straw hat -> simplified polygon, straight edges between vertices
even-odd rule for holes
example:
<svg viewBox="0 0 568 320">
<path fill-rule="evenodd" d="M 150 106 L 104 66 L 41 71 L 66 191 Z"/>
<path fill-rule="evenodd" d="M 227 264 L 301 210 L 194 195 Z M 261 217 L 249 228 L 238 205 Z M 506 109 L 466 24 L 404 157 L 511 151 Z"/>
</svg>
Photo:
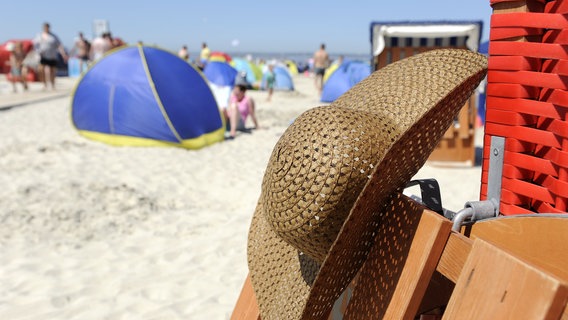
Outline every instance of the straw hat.
<svg viewBox="0 0 568 320">
<path fill-rule="evenodd" d="M 315 319 L 326 318 L 333 304 L 358 271 L 366 258 L 389 197 L 395 192 L 400 191 L 425 162 L 459 111 L 486 73 L 486 58 L 482 55 L 461 49 L 444 49 L 431 51 L 404 59 L 379 70 L 352 88 L 329 106 L 315 108 L 305 112 L 287 129 L 274 148 L 263 179 L 261 195 L 251 222 L 248 244 L 248 260 L 251 279 L 263 320 L 272 319 Z"/>
</svg>

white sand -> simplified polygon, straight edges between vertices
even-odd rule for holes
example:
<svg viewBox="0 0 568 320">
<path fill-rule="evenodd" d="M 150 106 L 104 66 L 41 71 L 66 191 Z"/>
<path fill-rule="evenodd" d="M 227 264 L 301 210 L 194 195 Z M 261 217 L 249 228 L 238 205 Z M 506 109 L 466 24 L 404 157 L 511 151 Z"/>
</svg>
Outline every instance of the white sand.
<svg viewBox="0 0 568 320">
<path fill-rule="evenodd" d="M 265 102 L 266 92 L 249 92 L 257 100 L 259 121 L 263 129 L 240 135 L 234 140 L 216 144 L 197 151 L 174 148 L 146 148 L 114 147 L 85 139 L 77 134 L 70 122 L 68 97 L 24 106 L 0 112 L 0 319 L 226 319 L 230 316 L 247 272 L 246 253 L 247 230 L 259 193 L 264 170 L 273 147 L 292 119 L 308 108 L 320 105 L 311 78 L 295 76 L 296 92 L 276 92 L 271 103 Z M 425 166 L 417 176 L 437 178 L 442 186 L 444 206 L 456 211 L 468 200 L 477 200 L 479 191 L 480 168 L 440 168 Z"/>
</svg>

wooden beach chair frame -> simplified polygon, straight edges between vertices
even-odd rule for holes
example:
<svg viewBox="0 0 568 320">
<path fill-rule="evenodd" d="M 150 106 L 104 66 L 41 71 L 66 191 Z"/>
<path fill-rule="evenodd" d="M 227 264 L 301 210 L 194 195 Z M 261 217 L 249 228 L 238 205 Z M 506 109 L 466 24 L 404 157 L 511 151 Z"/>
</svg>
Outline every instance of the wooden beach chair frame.
<svg viewBox="0 0 568 320">
<path fill-rule="evenodd" d="M 456 48 L 477 51 L 479 46 L 482 25 L 482 21 L 412 21 L 402 21 L 398 22 L 371 22 L 372 70 L 378 70 L 392 63 L 410 56 L 432 50 L 444 48 Z M 429 161 L 434 164 L 450 166 L 475 166 L 475 135 L 477 112 L 477 95 L 473 94 L 463 106 L 453 124 L 445 133 L 439 144 L 430 155 Z M 412 32 L 412 27 L 422 30 L 429 27 L 431 31 L 430 35 L 420 31 Z"/>
<path fill-rule="evenodd" d="M 560 215 L 523 216 L 498 218 L 478 223 L 463 229 L 463 233 L 452 231 L 452 222 L 433 211 L 425 210 L 417 217 L 420 221 L 414 230 L 404 230 L 410 233 L 414 232 L 413 238 L 400 234 L 392 243 L 409 249 L 401 272 L 395 272 L 395 288 L 375 287 L 377 297 L 364 300 L 367 308 L 371 308 L 372 319 L 413 319 L 422 313 L 422 319 L 484 319 L 507 318 L 540 319 L 568 319 L 568 271 L 565 267 L 568 260 L 568 251 L 565 245 L 568 241 L 568 216 Z M 231 317 L 232 320 L 260 319 L 260 314 L 248 276 Z M 359 306 L 348 307 L 350 298 L 357 295 L 357 278 L 365 276 L 365 265 L 361 272 L 348 289 L 351 294 L 340 297 L 329 319 L 369 319 L 369 313 L 361 313 Z M 435 310 L 434 314 L 427 315 L 428 310 Z M 375 239 L 377 244 L 383 243 L 381 239 Z M 547 235 L 543 237 L 542 230 L 547 230 Z M 390 238 L 393 234 L 382 234 Z M 380 245 L 376 245 L 374 249 L 379 249 Z"/>
</svg>

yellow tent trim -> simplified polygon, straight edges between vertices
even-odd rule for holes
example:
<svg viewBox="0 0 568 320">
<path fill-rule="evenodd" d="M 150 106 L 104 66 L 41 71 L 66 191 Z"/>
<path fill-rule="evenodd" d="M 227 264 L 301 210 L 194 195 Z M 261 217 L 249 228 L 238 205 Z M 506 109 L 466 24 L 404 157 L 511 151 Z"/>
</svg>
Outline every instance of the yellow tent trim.
<svg viewBox="0 0 568 320">
<path fill-rule="evenodd" d="M 104 133 L 82 130 L 78 130 L 79 134 L 87 138 L 97 141 L 103 142 L 111 145 L 120 146 L 151 147 L 168 147 L 175 146 L 190 149 L 199 149 L 214 143 L 219 142 L 224 140 L 224 134 L 225 128 L 224 127 L 215 131 L 204 134 L 196 138 L 183 140 L 178 143 L 166 141 L 162 141 L 153 139 L 128 136 Z"/>
<path fill-rule="evenodd" d="M 209 62 L 227 62 L 226 58 L 222 56 L 212 56 L 214 57 L 210 57 Z"/>
<path fill-rule="evenodd" d="M 291 75 L 297 75 L 299 72 L 297 66 L 295 62 L 291 60 L 286 60 L 284 63 L 286 64 L 289 71 Z"/>
<path fill-rule="evenodd" d="M 323 77 L 323 82 L 326 82 L 333 73 L 339 68 L 339 64 L 335 63 L 332 64 L 326 69 Z"/>
</svg>

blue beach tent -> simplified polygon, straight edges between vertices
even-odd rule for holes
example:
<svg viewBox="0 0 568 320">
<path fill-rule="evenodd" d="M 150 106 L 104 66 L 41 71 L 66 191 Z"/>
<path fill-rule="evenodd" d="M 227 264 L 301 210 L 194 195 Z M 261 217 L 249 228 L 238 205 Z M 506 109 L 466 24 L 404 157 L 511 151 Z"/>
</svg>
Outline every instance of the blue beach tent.
<svg viewBox="0 0 568 320">
<path fill-rule="evenodd" d="M 228 86 L 233 87 L 235 83 L 235 79 L 237 75 L 237 70 L 227 63 L 218 61 L 210 61 L 205 68 L 203 72 L 205 76 L 209 82 L 219 86 Z"/>
<path fill-rule="evenodd" d="M 244 59 L 238 58 L 233 58 L 230 64 L 239 72 L 246 72 L 246 80 L 250 85 L 258 84 L 262 77 L 262 72 L 259 67 L 255 64 L 251 62 Z"/>
<path fill-rule="evenodd" d="M 324 84 L 321 97 L 321 102 L 332 102 L 334 101 L 353 86 L 370 75 L 371 73 L 371 68 L 369 64 L 361 61 L 344 61 L 329 77 Z"/>
<path fill-rule="evenodd" d="M 189 64 L 172 53 L 157 47 L 135 46 L 122 47 L 107 55 L 92 66 L 79 82 L 72 97 L 72 122 L 82 136 L 114 145 L 135 146 L 177 146 L 190 149 L 197 149 L 224 140 L 224 127 L 219 108 L 203 74 Z"/>
<path fill-rule="evenodd" d="M 222 108 L 226 108 L 228 105 L 231 93 L 234 86 L 238 71 L 226 62 L 216 61 L 210 61 L 206 66 L 204 70 L 204 74 L 208 81 L 217 103 L 218 107 Z"/>
<path fill-rule="evenodd" d="M 294 89 L 293 80 L 290 73 L 286 67 L 280 65 L 276 65 L 273 70 L 275 75 L 274 90 L 289 91 L 293 91 Z M 261 88 L 266 89 L 266 82 L 267 74 L 266 71 L 263 75 L 261 83 Z"/>
</svg>

